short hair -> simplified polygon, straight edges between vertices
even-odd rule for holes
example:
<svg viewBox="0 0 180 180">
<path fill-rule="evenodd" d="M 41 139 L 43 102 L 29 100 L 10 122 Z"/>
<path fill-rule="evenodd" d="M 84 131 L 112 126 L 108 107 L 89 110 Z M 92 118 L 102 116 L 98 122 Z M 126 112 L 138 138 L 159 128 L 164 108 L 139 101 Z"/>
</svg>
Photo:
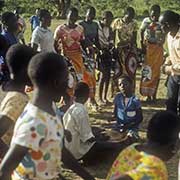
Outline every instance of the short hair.
<svg viewBox="0 0 180 180">
<path fill-rule="evenodd" d="M 154 11 L 160 13 L 161 11 L 161 9 L 159 5 L 157 4 L 155 4 L 151 6 L 150 11 Z"/>
<path fill-rule="evenodd" d="M 50 16 L 50 12 L 46 9 L 40 9 L 39 14 L 39 19 L 42 20 L 42 18 L 49 17 Z"/>
<path fill-rule="evenodd" d="M 30 62 L 28 68 L 28 74 L 33 84 L 33 85 L 37 85 L 39 87 L 43 87 L 47 85 L 47 83 L 56 79 L 62 80 L 62 82 L 64 81 L 63 77 L 64 77 L 65 70 L 67 70 L 67 66 L 63 56 L 57 54 L 52 52 L 41 52 L 33 57 Z"/>
<path fill-rule="evenodd" d="M 178 116 L 174 113 L 170 111 L 163 111 L 156 113 L 151 119 L 148 125 L 147 138 L 148 136 L 149 141 L 155 142 L 161 144 L 161 145 L 165 145 L 173 141 L 175 137 L 173 137 L 174 133 L 177 133 L 177 139 L 180 129 L 180 120 Z"/>
<path fill-rule="evenodd" d="M 113 18 L 113 13 L 110 11 L 105 11 L 103 14 L 103 18 L 104 18 L 108 19 Z"/>
<path fill-rule="evenodd" d="M 4 25 L 7 25 L 8 21 L 16 15 L 12 12 L 6 12 L 2 14 L 1 20 Z"/>
<path fill-rule="evenodd" d="M 125 79 L 127 81 L 131 84 L 133 84 L 133 82 L 132 77 L 131 79 L 128 75 L 124 74 L 120 76 L 119 81 L 121 79 Z"/>
<path fill-rule="evenodd" d="M 89 6 L 87 10 L 94 14 L 95 16 L 96 14 L 96 10 L 93 6 Z"/>
<path fill-rule="evenodd" d="M 128 14 L 132 14 L 131 15 L 134 19 L 135 15 L 135 11 L 134 8 L 129 6 L 129 8 L 128 6 L 124 13 L 125 14 L 130 13 Z"/>
<path fill-rule="evenodd" d="M 78 17 L 79 16 L 79 12 L 77 8 L 73 7 L 72 7 L 69 9 L 69 13 L 71 11 L 74 15 Z"/>
<path fill-rule="evenodd" d="M 77 84 L 75 88 L 74 96 L 77 98 L 88 97 L 89 95 L 90 90 L 88 85 L 86 85 L 88 84 L 84 82 L 81 82 L 77 83 Z"/>
<path fill-rule="evenodd" d="M 163 23 L 168 23 L 174 25 L 178 24 L 180 21 L 180 15 L 170 10 L 165 11 L 162 15 L 161 14 L 162 20 Z"/>
<path fill-rule="evenodd" d="M 25 45 L 19 44 L 14 44 L 16 45 L 12 45 L 8 50 L 6 54 L 6 59 L 7 65 L 9 69 L 10 73 L 11 73 L 15 76 L 19 74 L 18 73 L 24 69 L 27 69 L 28 64 L 29 64 L 31 58 L 32 58 L 35 53 L 31 47 Z"/>
</svg>

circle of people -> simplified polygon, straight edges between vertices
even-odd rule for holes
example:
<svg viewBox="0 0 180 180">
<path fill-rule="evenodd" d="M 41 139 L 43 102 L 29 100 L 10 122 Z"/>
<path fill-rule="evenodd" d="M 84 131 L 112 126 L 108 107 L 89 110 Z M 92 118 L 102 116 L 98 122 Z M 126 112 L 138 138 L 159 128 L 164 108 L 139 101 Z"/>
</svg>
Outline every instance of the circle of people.
<svg viewBox="0 0 180 180">
<path fill-rule="evenodd" d="M 123 17 L 114 19 L 112 11 L 105 11 L 100 21 L 95 21 L 96 11 L 94 7 L 89 7 L 84 20 L 77 23 L 79 16 L 77 8 L 71 8 L 68 13 L 66 23 L 59 25 L 53 34 L 50 29 L 52 16 L 47 9 L 37 9 L 36 14 L 30 18 L 32 34 L 30 45 L 26 45 L 24 34 L 26 27 L 25 22 L 20 15 L 20 8 L 13 12 L 3 12 L 1 19 L 2 25 L 0 39 L 0 79 L 2 87 L 6 94 L 0 105 L 0 180 L 50 180 L 65 179 L 61 173 L 61 164 L 72 170 L 82 178 L 88 180 L 96 179 L 81 165 L 93 165 L 100 162 L 99 158 L 103 158 L 103 153 L 110 152 L 109 157 L 115 150 L 119 151 L 107 175 L 106 180 L 141 180 L 145 179 L 160 180 L 168 180 L 168 174 L 165 162 L 177 153 L 180 129 L 179 108 L 180 58 L 180 18 L 177 13 L 167 10 L 162 13 L 159 5 L 153 5 L 150 10 L 149 16 L 144 19 L 140 28 L 140 39 L 141 49 L 137 49 L 137 35 L 138 27 L 135 18 L 135 11 L 133 7 L 128 7 L 125 11 Z M 146 142 L 140 143 L 132 143 L 127 147 L 121 142 L 104 140 L 98 137 L 92 130 L 89 120 L 89 116 L 85 104 L 89 100 L 92 109 L 99 112 L 101 107 L 112 104 L 108 99 L 109 86 L 111 81 L 111 93 L 113 98 L 114 110 L 112 114 L 112 119 L 115 123 L 110 128 L 119 135 L 124 133 L 127 138 L 137 142 L 140 138 L 139 133 L 139 126 L 143 119 L 141 103 L 135 93 L 135 82 L 136 70 L 140 64 L 142 68 L 142 75 L 140 85 L 140 92 L 142 96 L 146 96 L 148 102 L 155 101 L 161 72 L 168 75 L 167 84 L 167 111 L 161 111 L 152 116 L 148 124 Z M 165 59 L 163 45 L 166 37 L 169 53 Z M 96 100 L 96 83 L 98 79 L 98 90 L 99 106 Z"/>
</svg>

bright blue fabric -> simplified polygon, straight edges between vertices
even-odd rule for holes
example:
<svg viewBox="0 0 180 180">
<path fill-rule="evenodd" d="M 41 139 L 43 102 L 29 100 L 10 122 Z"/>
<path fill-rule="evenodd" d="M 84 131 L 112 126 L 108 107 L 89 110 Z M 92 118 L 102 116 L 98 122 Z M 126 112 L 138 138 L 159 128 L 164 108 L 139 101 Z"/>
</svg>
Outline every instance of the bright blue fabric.
<svg viewBox="0 0 180 180">
<path fill-rule="evenodd" d="M 124 97 L 122 93 L 118 93 L 120 94 L 117 94 L 114 100 L 115 109 L 114 110 L 114 116 L 115 116 L 117 120 L 117 124 L 130 124 L 128 123 L 139 121 L 137 120 L 141 117 L 138 117 L 137 110 L 141 108 L 141 104 L 139 99 L 134 95 L 130 97 L 128 102 L 127 106 L 125 106 L 124 101 Z"/>
</svg>

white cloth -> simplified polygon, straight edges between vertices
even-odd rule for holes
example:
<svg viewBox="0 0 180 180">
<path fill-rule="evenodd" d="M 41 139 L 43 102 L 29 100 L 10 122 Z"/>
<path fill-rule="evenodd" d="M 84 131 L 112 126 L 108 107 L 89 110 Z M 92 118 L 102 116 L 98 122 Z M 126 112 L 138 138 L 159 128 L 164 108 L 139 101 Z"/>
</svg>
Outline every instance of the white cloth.
<svg viewBox="0 0 180 180">
<path fill-rule="evenodd" d="M 54 40 L 52 31 L 48 29 L 46 29 L 42 27 L 38 26 L 33 32 L 32 35 L 31 44 L 35 44 L 38 45 L 38 51 L 49 52 L 55 52 L 54 45 Z"/>
<path fill-rule="evenodd" d="M 84 105 L 79 103 L 74 103 L 67 111 L 64 116 L 63 119 L 65 129 L 69 130 L 71 132 L 72 136 L 72 140 L 73 141 L 69 142 L 65 140 L 65 145 L 67 149 L 71 152 L 76 159 L 80 159 L 81 158 L 88 152 L 95 142 L 91 143 L 86 141 L 89 139 L 93 137 L 94 137 L 92 130 L 90 126 L 89 120 L 89 116 L 87 111 Z"/>
</svg>

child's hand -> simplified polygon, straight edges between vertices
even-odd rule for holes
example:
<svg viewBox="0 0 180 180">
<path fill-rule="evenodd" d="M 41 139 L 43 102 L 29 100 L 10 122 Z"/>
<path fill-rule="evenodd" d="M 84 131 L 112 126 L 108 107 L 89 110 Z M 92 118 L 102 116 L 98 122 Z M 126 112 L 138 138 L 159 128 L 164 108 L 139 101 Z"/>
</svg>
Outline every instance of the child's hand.
<svg viewBox="0 0 180 180">
<path fill-rule="evenodd" d="M 72 141 L 72 135 L 70 131 L 68 130 L 64 130 L 64 134 L 67 141 L 70 142 Z"/>
</svg>

